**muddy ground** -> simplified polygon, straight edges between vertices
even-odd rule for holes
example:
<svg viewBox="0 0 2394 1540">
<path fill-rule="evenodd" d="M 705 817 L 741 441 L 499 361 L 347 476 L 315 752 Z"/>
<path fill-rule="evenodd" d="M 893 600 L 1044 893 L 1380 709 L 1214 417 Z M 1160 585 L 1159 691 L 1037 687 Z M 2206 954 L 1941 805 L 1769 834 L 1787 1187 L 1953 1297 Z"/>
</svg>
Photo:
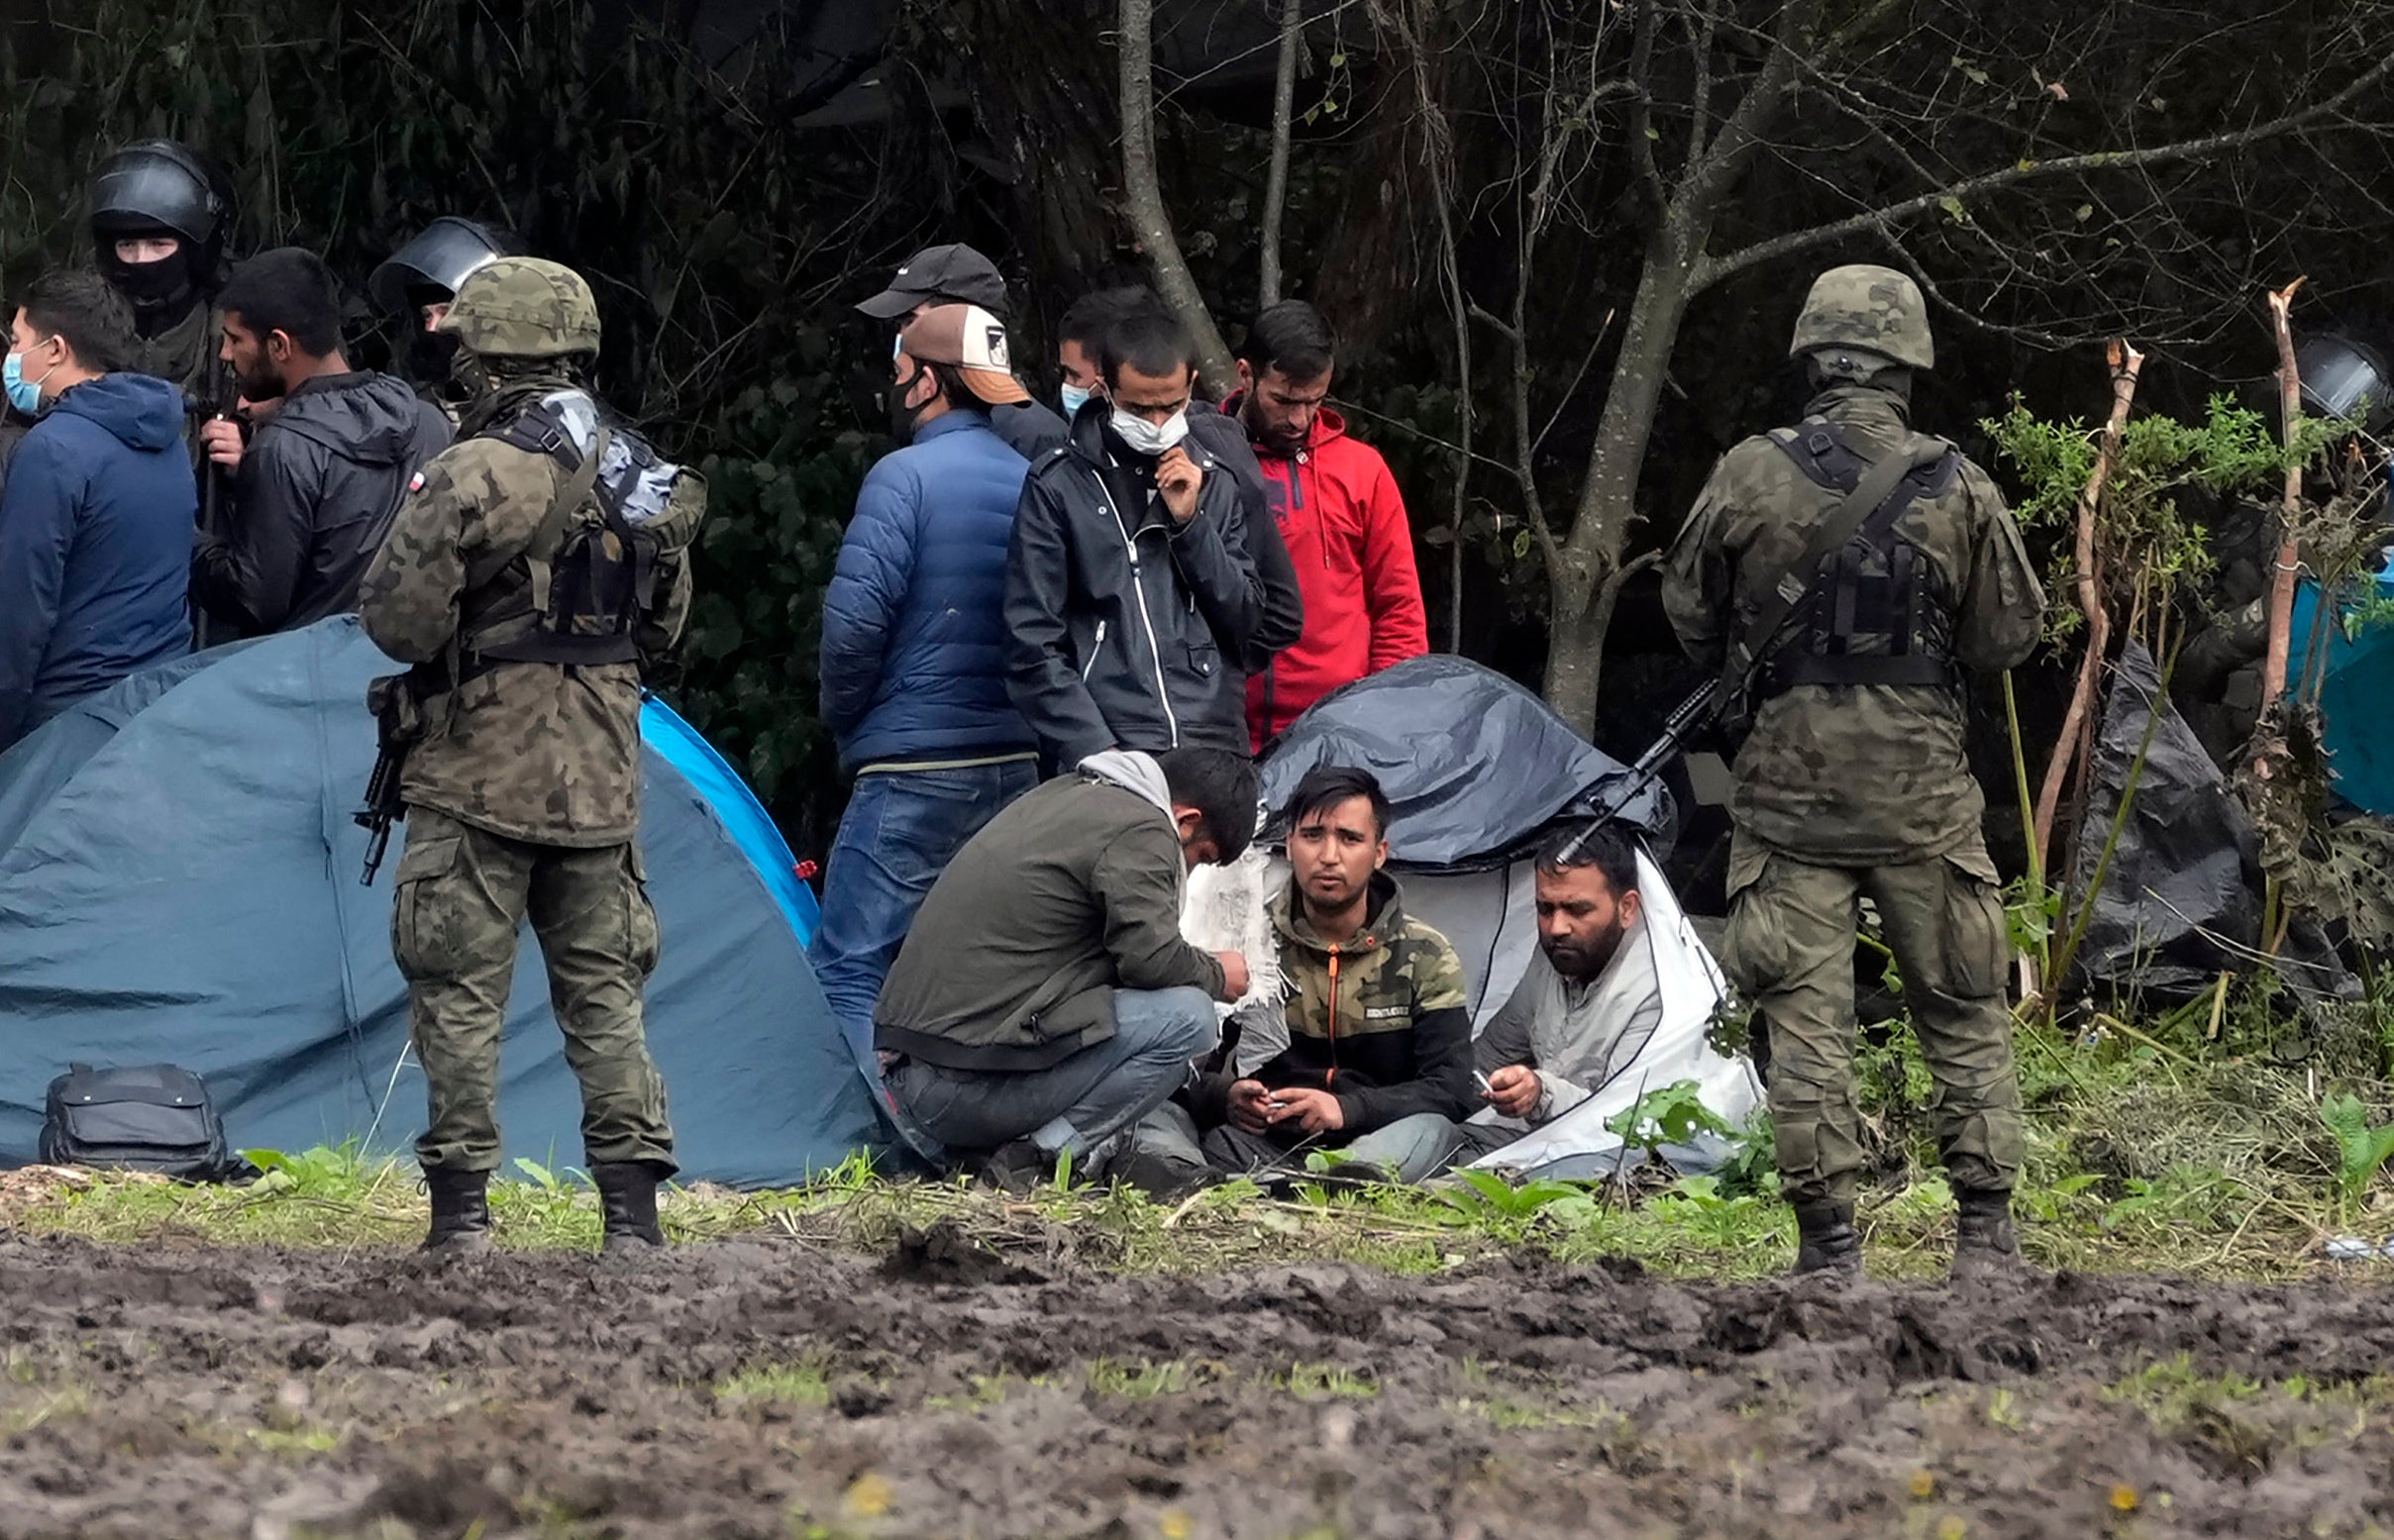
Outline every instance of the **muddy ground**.
<svg viewBox="0 0 2394 1540">
<path fill-rule="evenodd" d="M 0 1536 L 676 1536 L 1514 1537 L 1604 1535 L 1835 1536 L 2361 1535 L 2394 1529 L 2394 1391 L 2371 1378 L 2394 1364 L 2394 1294 L 2329 1284 L 2261 1289 L 2085 1277 L 1969 1287 L 1864 1284 L 1849 1291 L 1655 1283 L 1630 1265 L 1572 1271 L 1523 1261 L 1416 1281 L 1327 1265 L 1186 1279 L 1125 1279 L 999 1261 L 935 1236 L 882 1262 L 767 1239 L 686 1247 L 647 1273 L 555 1253 L 440 1265 L 400 1251 L 320 1254 L 0 1238 Z"/>
</svg>

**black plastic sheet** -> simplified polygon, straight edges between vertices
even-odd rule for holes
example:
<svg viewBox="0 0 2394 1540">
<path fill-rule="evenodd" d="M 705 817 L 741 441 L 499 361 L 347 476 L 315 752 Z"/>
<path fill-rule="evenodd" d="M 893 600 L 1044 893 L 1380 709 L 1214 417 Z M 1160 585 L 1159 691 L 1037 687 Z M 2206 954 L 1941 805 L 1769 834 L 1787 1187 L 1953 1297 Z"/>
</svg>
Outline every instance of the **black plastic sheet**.
<svg viewBox="0 0 2394 1540">
<path fill-rule="evenodd" d="M 1304 772 L 1323 764 L 1370 770 L 1392 801 L 1392 867 L 1446 870 L 1499 865 L 1516 855 L 1554 821 L 1600 811 L 1632 775 L 1630 769 L 1587 743 L 1539 697 L 1503 675 L 1461 658 L 1433 654 L 1408 661 L 1324 696 L 1294 723 L 1259 769 L 1270 840 L 1286 836 L 1281 811 Z M 1663 840 L 1674 822 L 1671 798 L 1657 778 L 1631 798 L 1619 818 L 1650 840 Z"/>
<path fill-rule="evenodd" d="M 2107 986 L 2133 993 L 2188 997 L 2212 983 L 2222 970 L 2245 966 L 2230 949 L 2256 947 L 2261 926 L 2256 833 L 2215 762 L 2163 693 L 2150 652 L 2132 639 L 2120 655 L 2097 734 L 2093 784 L 2073 855 L 2071 891 L 2083 892 L 2099 862 L 2149 723 L 2152 733 L 2133 798 L 2073 965 L 2078 986 Z M 2163 717 L 2151 723 L 2156 703 Z"/>
</svg>

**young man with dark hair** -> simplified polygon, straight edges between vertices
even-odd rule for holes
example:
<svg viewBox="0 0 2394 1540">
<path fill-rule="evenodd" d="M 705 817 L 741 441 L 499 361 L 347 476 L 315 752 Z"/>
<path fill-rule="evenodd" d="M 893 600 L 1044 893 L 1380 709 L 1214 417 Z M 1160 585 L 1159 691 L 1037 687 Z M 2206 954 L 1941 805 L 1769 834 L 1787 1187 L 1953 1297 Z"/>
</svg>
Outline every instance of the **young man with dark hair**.
<svg viewBox="0 0 2394 1540">
<path fill-rule="evenodd" d="M 1313 1149 L 1342 1150 L 1344 1161 L 1405 1181 L 1420 1181 L 1445 1165 L 1471 1103 L 1471 1027 L 1460 961 L 1440 933 L 1405 914 L 1397 882 L 1385 871 L 1390 804 L 1375 777 L 1360 769 L 1324 766 L 1302 776 L 1290 801 L 1288 847 L 1293 881 L 1269 906 L 1289 988 L 1287 1048 L 1245 1078 L 1227 1070 L 1204 1079 L 1191 1097 L 1206 1162 L 1218 1172 L 1241 1173 L 1297 1163 Z"/>
<path fill-rule="evenodd" d="M 1572 1109 L 1629 1070 L 1662 1021 L 1662 1000 L 1653 957 L 1646 939 L 1635 849 L 1612 830 L 1582 825 L 1549 837 L 1535 858 L 1534 877 L 1539 953 L 1477 1044 L 1475 1055 L 1495 1119 L 1466 1125 L 1466 1158 L 1488 1153 Z"/>
<path fill-rule="evenodd" d="M 1036 462 L 1023 489 L 1009 553 L 1005 606 L 1010 692 L 1054 769 L 1064 770 L 1102 750 L 1206 747 L 1245 753 L 1244 682 L 1251 658 L 1275 646 L 1264 578 L 1251 549 L 1232 477 L 1189 433 L 1195 355 L 1185 332 L 1167 312 L 1142 306 L 1117 317 L 1101 345 L 1100 369 L 1108 397 L 1077 414 L 1068 445 Z"/>
<path fill-rule="evenodd" d="M 360 583 L 417 470 L 449 445 L 448 420 L 398 378 L 351 367 L 342 350 L 340 288 L 326 264 L 310 252 L 287 248 L 265 252 L 239 264 L 219 297 L 222 331 L 219 356 L 237 377 L 242 398 L 253 406 L 273 403 L 245 449 L 240 424 L 220 420 L 207 425 L 210 457 L 234 476 L 232 502 L 222 538 L 202 532 L 191 559 L 190 589 L 198 608 L 239 635 L 251 636 L 297 628 L 356 608 Z"/>
<path fill-rule="evenodd" d="M 14 314 L 2 378 L 12 406 L 35 421 L 14 454 L 0 503 L 0 751 L 74 702 L 135 671 L 188 652 L 190 635 L 184 589 L 197 490 L 182 441 L 183 413 L 180 394 L 160 379 L 123 371 L 138 347 L 130 308 L 124 297 L 93 272 L 55 271 L 32 284 Z"/>
<path fill-rule="evenodd" d="M 1216 1039 L 1215 1000 L 1234 1000 L 1248 989 L 1246 962 L 1236 953 L 1204 954 L 1184 940 L 1178 926 L 1188 869 L 1235 860 L 1253 838 L 1257 784 L 1244 757 L 1205 748 L 1160 753 L 1104 752 L 1010 804 L 962 847 L 926 896 L 878 999 L 875 1033 L 893 1118 L 920 1152 L 937 1161 L 976 1159 L 1004 1185 L 1038 1180 L 1064 1156 L 1086 1170 L 1090 1156 L 1170 1095 Z"/>
<path fill-rule="evenodd" d="M 1252 743 L 1258 753 L 1321 695 L 1428 650 L 1426 622 L 1407 516 L 1393 476 L 1380 454 L 1348 436 L 1343 418 L 1323 404 L 1334 380 L 1335 339 L 1318 310 L 1302 301 L 1289 299 L 1258 314 L 1239 351 L 1239 390 L 1221 408 L 1242 426 L 1260 463 L 1266 498 L 1301 589 L 1302 635 L 1249 679 L 1247 710 Z"/>
<path fill-rule="evenodd" d="M 821 715 L 855 783 L 827 866 L 821 918 L 809 955 L 834 1012 L 861 1031 L 869 1028 L 880 987 L 923 899 L 950 859 L 989 818 L 1037 782 L 1037 743 L 1008 698 L 1002 656 L 1006 550 L 1027 464 L 989 426 L 989 411 L 1026 398 L 1008 367 L 1004 327 L 981 306 L 943 305 L 919 309 L 900 329 L 887 398 L 893 430 L 904 446 L 876 463 L 864 480 L 824 601 L 820 652 Z"/>
</svg>

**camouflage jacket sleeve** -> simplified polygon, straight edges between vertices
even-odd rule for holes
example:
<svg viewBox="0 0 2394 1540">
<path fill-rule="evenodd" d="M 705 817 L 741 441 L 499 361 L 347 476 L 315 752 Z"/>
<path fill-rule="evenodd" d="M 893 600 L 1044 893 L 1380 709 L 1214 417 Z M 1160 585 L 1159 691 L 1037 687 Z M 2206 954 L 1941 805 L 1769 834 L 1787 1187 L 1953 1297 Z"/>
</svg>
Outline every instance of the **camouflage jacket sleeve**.
<svg viewBox="0 0 2394 1540">
<path fill-rule="evenodd" d="M 1979 467 L 1965 461 L 1962 468 L 1963 488 L 1977 517 L 1965 585 L 1956 618 L 1955 645 L 1960 661 L 1973 670 L 1994 671 L 2018 666 L 2031 655 L 2042 634 L 2045 599 L 2020 530 L 1998 489 Z"/>
<path fill-rule="evenodd" d="M 678 641 L 686 625 L 693 602 L 693 586 L 687 549 L 661 554 L 655 571 L 655 605 L 642 616 L 635 641 L 644 659 L 653 661 L 670 652 Z"/>
<path fill-rule="evenodd" d="M 1713 471 L 1665 562 L 1661 596 L 1668 619 L 1688 657 L 1709 667 L 1718 667 L 1725 654 L 1733 595 L 1734 567 L 1724 544 L 1724 527 L 1733 512 L 1731 460 L 1725 456 Z"/>
<path fill-rule="evenodd" d="M 424 663 L 440 657 L 459 627 L 469 545 L 479 545 L 483 498 L 490 485 L 486 441 L 468 440 L 447 450 L 423 467 L 403 499 L 386 540 L 369 565 L 360 587 L 360 619 L 368 636 L 390 657 L 406 663 Z"/>
</svg>

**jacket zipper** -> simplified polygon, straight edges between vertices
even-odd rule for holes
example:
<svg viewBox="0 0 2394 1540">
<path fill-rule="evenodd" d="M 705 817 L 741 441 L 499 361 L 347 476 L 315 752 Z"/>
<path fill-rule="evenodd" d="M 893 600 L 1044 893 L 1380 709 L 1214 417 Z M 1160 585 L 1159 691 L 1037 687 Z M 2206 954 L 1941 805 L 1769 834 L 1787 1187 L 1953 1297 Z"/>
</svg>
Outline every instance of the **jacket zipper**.
<svg viewBox="0 0 2394 1540">
<path fill-rule="evenodd" d="M 1134 537 L 1100 474 L 1093 470 L 1093 474 L 1124 540 L 1126 555 L 1133 573 L 1133 585 L 1140 619 L 1149 644 L 1159 703 L 1166 719 L 1171 746 L 1176 749 L 1180 746 L 1177 716 L 1170 703 L 1157 636 L 1148 607 L 1144 586 L 1143 569 Z"/>
<path fill-rule="evenodd" d="M 1107 626 L 1105 619 L 1100 619 L 1096 626 L 1091 654 L 1081 671 L 1081 677 L 1086 682 L 1091 675 L 1105 641 Z"/>
<path fill-rule="evenodd" d="M 1325 1089 L 1332 1084 L 1338 1072 L 1337 1053 L 1337 1034 L 1341 950 L 1334 946 L 1328 954 L 1329 992 L 1327 1034 L 1330 1065 L 1325 1074 Z"/>
</svg>

